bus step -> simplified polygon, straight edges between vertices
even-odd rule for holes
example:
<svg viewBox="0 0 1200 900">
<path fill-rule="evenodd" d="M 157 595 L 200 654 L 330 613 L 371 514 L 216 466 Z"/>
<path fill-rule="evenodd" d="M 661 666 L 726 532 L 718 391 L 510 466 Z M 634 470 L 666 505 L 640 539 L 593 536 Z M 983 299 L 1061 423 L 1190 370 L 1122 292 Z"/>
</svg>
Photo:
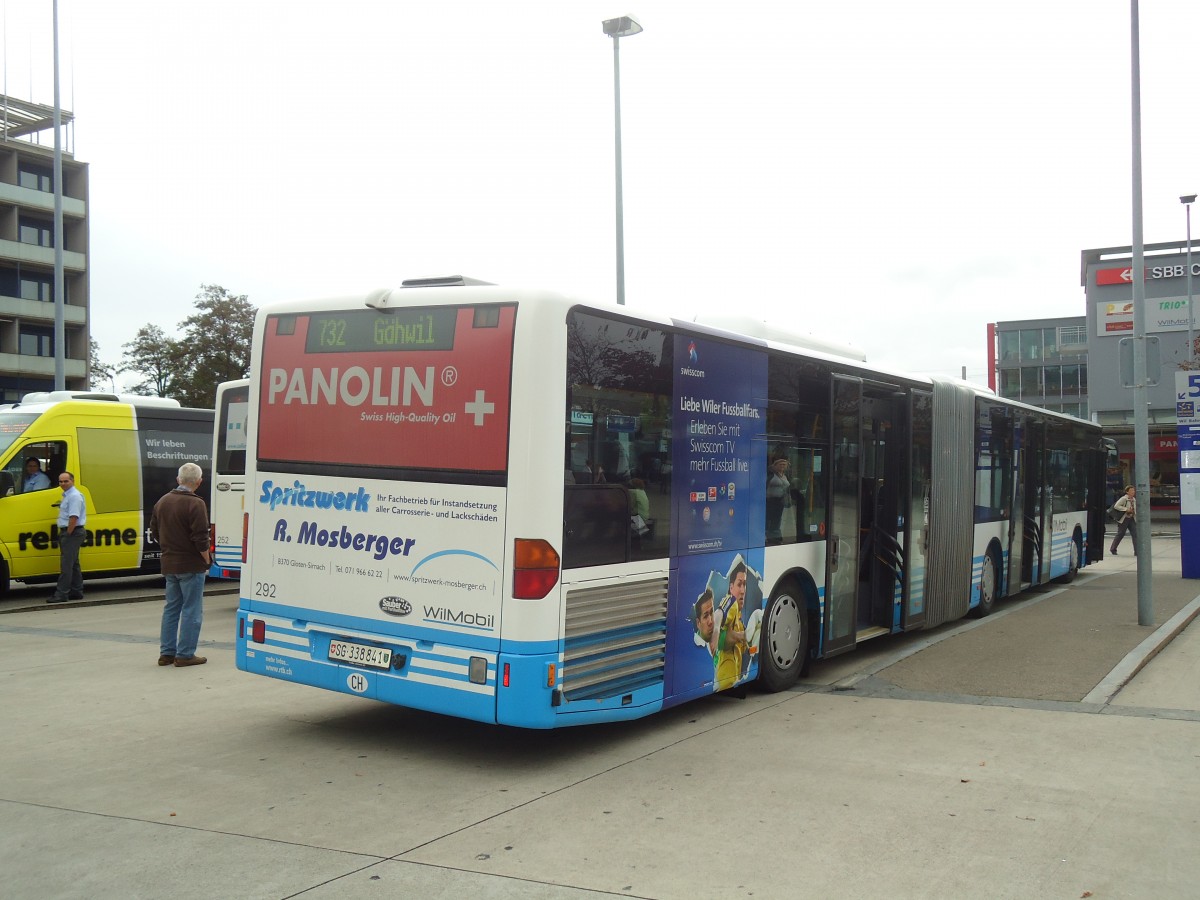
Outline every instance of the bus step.
<svg viewBox="0 0 1200 900">
<path fill-rule="evenodd" d="M 891 632 L 885 627 L 875 626 L 859 629 L 856 634 L 856 643 L 860 643 L 870 639 L 889 634 Z"/>
</svg>

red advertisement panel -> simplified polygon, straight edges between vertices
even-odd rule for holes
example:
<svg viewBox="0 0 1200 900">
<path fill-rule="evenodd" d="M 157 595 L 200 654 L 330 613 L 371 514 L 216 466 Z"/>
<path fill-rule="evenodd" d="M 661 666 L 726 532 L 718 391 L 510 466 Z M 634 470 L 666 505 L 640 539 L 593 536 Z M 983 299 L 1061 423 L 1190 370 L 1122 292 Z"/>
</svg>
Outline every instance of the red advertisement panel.
<svg viewBox="0 0 1200 900">
<path fill-rule="evenodd" d="M 388 314 L 365 309 L 271 316 L 267 322 L 262 355 L 258 433 L 258 458 L 293 462 L 494 472 L 506 469 L 515 306 L 509 306 L 404 308 Z"/>
</svg>

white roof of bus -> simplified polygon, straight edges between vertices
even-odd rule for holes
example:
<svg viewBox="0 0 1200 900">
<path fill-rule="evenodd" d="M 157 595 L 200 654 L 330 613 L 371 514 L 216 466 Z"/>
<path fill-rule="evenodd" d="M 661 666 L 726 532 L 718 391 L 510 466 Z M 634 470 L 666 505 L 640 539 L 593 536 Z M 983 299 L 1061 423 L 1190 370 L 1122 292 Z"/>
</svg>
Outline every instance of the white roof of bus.
<svg viewBox="0 0 1200 900">
<path fill-rule="evenodd" d="M 143 407 L 170 408 L 180 408 L 181 404 L 176 399 L 127 394 L 115 394 L 100 392 L 74 391 L 61 390 L 63 391 L 32 392 L 23 396 L 19 404 L 13 404 L 13 408 L 35 407 L 43 409 L 56 403 L 72 400 L 84 400 L 119 403 Z"/>
<path fill-rule="evenodd" d="M 455 276 L 447 279 L 432 279 L 433 284 L 415 283 L 411 285 L 356 294 L 289 302 L 260 308 L 259 315 L 345 308 L 365 308 L 386 309 L 409 303 L 456 304 L 467 302 L 529 301 L 559 305 L 565 310 L 578 306 L 609 314 L 670 328 L 690 327 L 698 332 L 721 335 L 774 349 L 796 352 L 857 371 L 852 373 L 869 379 L 873 376 L 903 384 L 931 386 L 936 382 L 962 385 L 979 395 L 1000 398 L 990 387 L 950 377 L 880 368 L 865 361 L 865 355 L 856 348 L 831 342 L 745 317 L 695 317 L 677 316 L 578 297 L 541 288 L 506 286 Z M 1085 421 L 1073 416 L 1006 399 L 1005 403 L 1070 421 Z M 744 332 L 739 326 L 754 330 Z"/>
</svg>

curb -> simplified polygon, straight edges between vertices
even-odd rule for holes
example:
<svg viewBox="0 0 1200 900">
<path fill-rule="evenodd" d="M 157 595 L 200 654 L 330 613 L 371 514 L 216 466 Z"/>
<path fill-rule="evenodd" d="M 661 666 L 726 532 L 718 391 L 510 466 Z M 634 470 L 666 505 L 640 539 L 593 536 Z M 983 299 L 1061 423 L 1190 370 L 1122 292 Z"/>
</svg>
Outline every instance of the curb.
<svg viewBox="0 0 1200 900">
<path fill-rule="evenodd" d="M 1129 653 L 1125 657 L 1081 702 L 1107 705 L 1125 685 L 1200 614 L 1200 596 L 1197 596 Z"/>
</svg>

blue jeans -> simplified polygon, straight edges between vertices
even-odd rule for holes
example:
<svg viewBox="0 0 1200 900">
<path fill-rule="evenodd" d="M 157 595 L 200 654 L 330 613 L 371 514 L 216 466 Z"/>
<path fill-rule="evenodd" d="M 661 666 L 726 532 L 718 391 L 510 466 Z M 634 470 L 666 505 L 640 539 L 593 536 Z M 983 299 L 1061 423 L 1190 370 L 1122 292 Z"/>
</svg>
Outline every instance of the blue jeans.
<svg viewBox="0 0 1200 900">
<path fill-rule="evenodd" d="M 203 594 L 206 572 L 166 575 L 166 600 L 162 618 L 160 641 L 160 655 L 189 658 L 195 655 L 203 618 Z"/>
</svg>

